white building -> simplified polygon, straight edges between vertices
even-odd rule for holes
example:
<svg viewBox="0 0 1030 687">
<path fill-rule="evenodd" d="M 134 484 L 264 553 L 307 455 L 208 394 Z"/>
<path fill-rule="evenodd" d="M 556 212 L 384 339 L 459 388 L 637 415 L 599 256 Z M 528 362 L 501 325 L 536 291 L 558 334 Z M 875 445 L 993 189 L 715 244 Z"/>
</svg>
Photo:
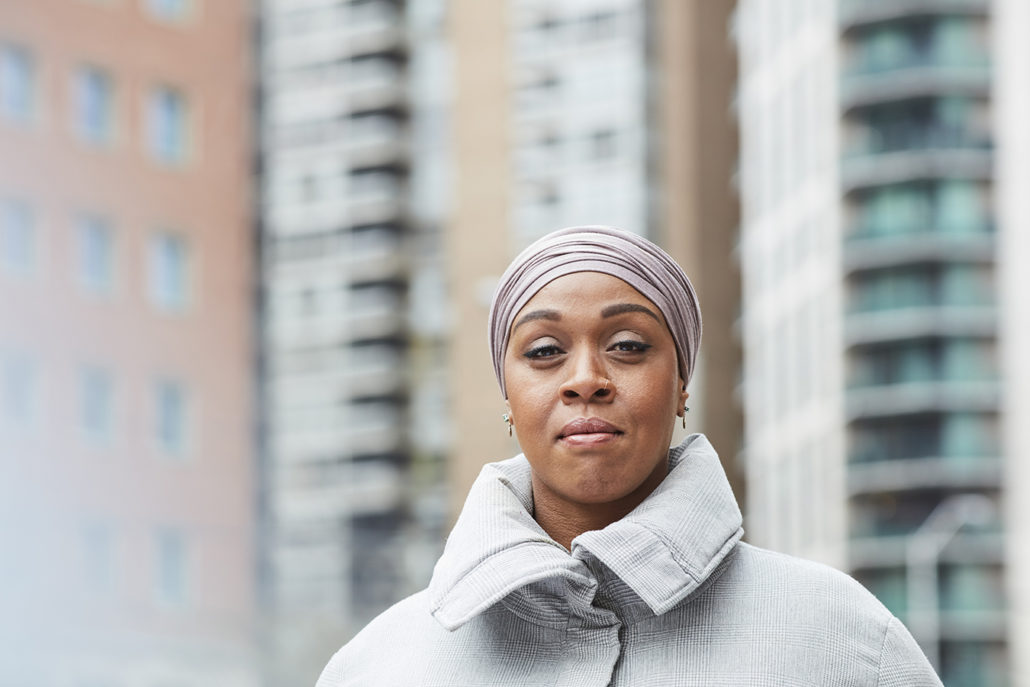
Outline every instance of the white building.
<svg viewBox="0 0 1030 687">
<path fill-rule="evenodd" d="M 321 667 L 334 649 L 377 612 L 426 583 L 443 535 L 442 455 L 448 438 L 443 413 L 447 385 L 440 347 L 444 324 L 438 226 L 446 206 L 441 200 L 446 122 L 446 51 L 442 43 L 441 2 L 266 0 L 262 8 L 261 57 L 261 222 L 263 313 L 263 588 L 277 624 L 280 669 Z"/>
<path fill-rule="evenodd" d="M 1017 613 L 1006 614 L 1005 591 L 1018 578 L 1004 551 L 1017 533 L 999 524 L 1001 497 L 1019 484 L 1002 478 L 1006 458 L 1015 459 L 1021 439 L 1003 423 L 1026 390 L 1001 393 L 1012 355 L 1001 355 L 1000 323 L 1009 322 L 1009 289 L 1019 276 L 997 283 L 998 249 L 1015 226 L 1016 204 L 996 205 L 993 142 L 1003 139 L 992 92 L 991 8 L 985 0 L 930 0 L 825 2 L 744 0 L 739 7 L 741 161 L 744 381 L 749 489 L 748 532 L 755 543 L 826 561 L 849 570 L 906 622 L 948 685 L 1010 685 Z"/>
</svg>

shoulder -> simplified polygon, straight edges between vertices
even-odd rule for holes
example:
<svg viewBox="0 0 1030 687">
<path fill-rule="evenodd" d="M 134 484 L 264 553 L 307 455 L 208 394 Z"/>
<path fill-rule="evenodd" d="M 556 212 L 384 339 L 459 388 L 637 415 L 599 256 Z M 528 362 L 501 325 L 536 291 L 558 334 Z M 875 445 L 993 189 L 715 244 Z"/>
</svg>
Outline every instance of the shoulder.
<svg viewBox="0 0 1030 687">
<path fill-rule="evenodd" d="M 785 639 L 807 637 L 812 646 L 822 646 L 829 656 L 848 656 L 875 677 L 877 685 L 940 685 L 939 681 L 921 650 L 903 624 L 871 593 L 851 576 L 827 565 L 741 543 L 732 561 L 718 583 L 723 595 L 734 596 L 737 613 L 745 614 L 756 624 Z"/>
<path fill-rule="evenodd" d="M 341 687 L 353 685 L 382 684 L 392 684 L 384 679 L 384 673 L 394 671 L 408 676 L 415 667 L 405 664 L 426 651 L 439 637 L 448 633 L 430 616 L 427 591 L 423 590 L 400 601 L 375 618 L 347 643 L 332 657 L 319 678 L 316 687 Z"/>
<path fill-rule="evenodd" d="M 813 561 L 761 548 L 742 542 L 737 548 L 733 572 L 741 582 L 766 588 L 770 588 L 793 595 L 804 594 L 815 594 L 811 601 L 823 604 L 843 604 L 878 620 L 885 628 L 892 615 L 879 600 L 851 576 L 833 567 Z"/>
</svg>

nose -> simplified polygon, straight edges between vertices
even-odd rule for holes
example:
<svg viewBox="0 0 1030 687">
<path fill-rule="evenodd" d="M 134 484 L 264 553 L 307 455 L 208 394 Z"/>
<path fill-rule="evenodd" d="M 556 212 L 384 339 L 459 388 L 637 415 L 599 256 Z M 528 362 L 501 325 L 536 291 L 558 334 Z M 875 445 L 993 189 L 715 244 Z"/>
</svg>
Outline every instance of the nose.
<svg viewBox="0 0 1030 687">
<path fill-rule="evenodd" d="M 578 400 L 587 401 L 610 401 L 614 395 L 614 382 L 610 380 L 602 360 L 596 354 L 585 353 L 574 355 L 567 363 L 568 375 L 561 385 L 560 394 L 564 403 L 571 403 Z"/>
</svg>

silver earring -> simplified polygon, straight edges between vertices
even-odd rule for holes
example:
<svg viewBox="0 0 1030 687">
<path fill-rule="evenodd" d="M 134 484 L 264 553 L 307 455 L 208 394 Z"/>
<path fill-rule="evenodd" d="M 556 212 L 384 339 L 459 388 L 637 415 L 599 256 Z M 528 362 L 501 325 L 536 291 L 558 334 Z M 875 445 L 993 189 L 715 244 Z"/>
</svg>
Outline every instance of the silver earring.
<svg viewBox="0 0 1030 687">
<path fill-rule="evenodd" d="M 681 416 L 682 424 L 683 429 L 686 429 L 686 414 L 689 410 L 689 407 L 685 405 L 683 408 L 683 415 Z"/>
<path fill-rule="evenodd" d="M 513 424 L 509 413 L 504 413 L 502 416 L 502 420 L 507 423 L 509 436 L 510 438 L 512 435 L 512 430 Z"/>
</svg>

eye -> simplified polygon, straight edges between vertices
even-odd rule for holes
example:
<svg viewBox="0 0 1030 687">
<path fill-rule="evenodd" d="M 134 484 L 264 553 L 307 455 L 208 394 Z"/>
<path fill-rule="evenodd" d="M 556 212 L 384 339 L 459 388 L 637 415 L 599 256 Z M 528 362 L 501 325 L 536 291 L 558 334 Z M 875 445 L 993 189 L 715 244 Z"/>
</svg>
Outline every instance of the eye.
<svg viewBox="0 0 1030 687">
<path fill-rule="evenodd" d="M 653 346 L 647 343 L 635 340 L 624 340 L 616 342 L 609 347 L 610 351 L 625 353 L 641 353 L 645 352 Z"/>
<path fill-rule="evenodd" d="M 559 355 L 564 352 L 557 346 L 553 344 L 542 344 L 534 347 L 524 353 L 524 357 L 531 359 L 545 359 Z"/>
</svg>

